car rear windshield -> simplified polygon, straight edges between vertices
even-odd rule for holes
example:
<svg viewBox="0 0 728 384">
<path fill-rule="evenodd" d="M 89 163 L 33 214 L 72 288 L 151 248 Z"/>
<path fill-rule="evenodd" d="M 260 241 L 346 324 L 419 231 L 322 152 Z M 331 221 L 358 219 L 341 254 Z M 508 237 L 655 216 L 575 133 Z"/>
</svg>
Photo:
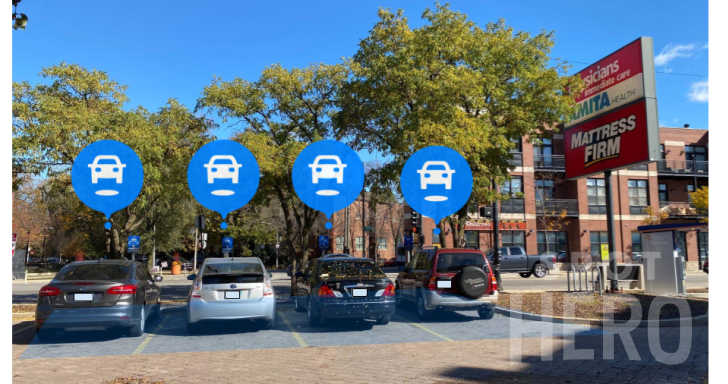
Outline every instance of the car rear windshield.
<svg viewBox="0 0 728 384">
<path fill-rule="evenodd" d="M 203 277 L 209 274 L 213 275 L 216 274 L 235 274 L 242 275 L 246 274 L 263 275 L 264 272 L 262 266 L 258 263 L 236 263 L 233 262 L 229 263 L 215 263 L 207 264 L 202 272 Z"/>
<path fill-rule="evenodd" d="M 130 277 L 131 268 L 127 265 L 107 264 L 83 264 L 81 265 L 70 265 L 62 269 L 56 277 L 55 279 L 61 281 L 74 281 L 83 280 L 106 281 L 114 281 L 125 280 Z"/>
<path fill-rule="evenodd" d="M 323 262 L 321 266 L 321 278 L 382 278 L 386 276 L 377 265 L 370 261 L 360 261 L 338 260 L 335 259 Z"/>
<path fill-rule="evenodd" d="M 219 284 L 242 283 L 260 283 L 264 282 L 264 278 L 263 274 L 206 274 L 202 276 L 202 284 Z"/>
<path fill-rule="evenodd" d="M 448 273 L 461 271 L 464 267 L 471 266 L 482 268 L 486 265 L 484 256 L 480 253 L 476 253 L 442 253 L 438 254 L 436 268 L 436 273 Z"/>
</svg>

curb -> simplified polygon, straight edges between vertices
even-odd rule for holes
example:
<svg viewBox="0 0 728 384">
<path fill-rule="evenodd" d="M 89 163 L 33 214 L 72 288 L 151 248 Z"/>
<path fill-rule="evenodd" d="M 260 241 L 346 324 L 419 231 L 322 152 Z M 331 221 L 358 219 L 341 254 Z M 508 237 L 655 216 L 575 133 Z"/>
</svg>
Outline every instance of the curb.
<svg viewBox="0 0 728 384">
<path fill-rule="evenodd" d="M 35 313 L 31 312 L 27 313 L 12 313 L 12 317 L 15 318 L 33 318 L 35 317 Z"/>
<path fill-rule="evenodd" d="M 635 327 L 627 322 L 615 322 L 605 325 L 605 319 L 599 319 L 577 318 L 548 316 L 513 310 L 509 308 L 500 306 L 496 306 L 496 313 L 507 317 L 516 318 L 520 318 L 523 320 L 559 323 L 566 323 L 579 324 L 594 327 Z M 652 327 L 656 326 L 661 327 L 680 327 L 683 321 L 690 321 L 692 326 L 699 326 L 708 325 L 709 314 L 705 314 L 687 319 L 641 320 L 637 328 Z"/>
</svg>

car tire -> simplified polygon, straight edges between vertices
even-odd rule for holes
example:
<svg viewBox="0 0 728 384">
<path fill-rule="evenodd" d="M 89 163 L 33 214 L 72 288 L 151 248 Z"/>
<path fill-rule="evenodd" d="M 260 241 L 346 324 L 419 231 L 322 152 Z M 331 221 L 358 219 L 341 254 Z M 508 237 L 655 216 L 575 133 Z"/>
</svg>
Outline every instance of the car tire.
<svg viewBox="0 0 728 384">
<path fill-rule="evenodd" d="M 387 325 L 390 321 L 390 315 L 385 315 L 387 316 L 378 316 L 376 319 L 376 323 L 379 325 Z"/>
<path fill-rule="evenodd" d="M 312 307 L 310 296 L 307 302 L 307 322 L 310 327 L 316 327 L 320 326 L 322 322 L 322 318 L 321 317 L 316 315 L 314 312 L 313 305 Z"/>
<path fill-rule="evenodd" d="M 141 336 L 144 332 L 145 322 L 146 324 L 146 317 L 145 319 L 146 314 L 145 312 L 144 305 L 142 305 L 141 310 L 140 319 L 138 323 L 133 326 L 129 329 L 128 334 L 131 337 L 137 337 Z"/>
<path fill-rule="evenodd" d="M 534 276 L 538 278 L 542 278 L 546 276 L 547 272 L 547 268 L 542 264 L 540 263 L 536 263 L 533 268 L 532 272 Z"/>
<path fill-rule="evenodd" d="M 158 301 L 154 306 L 152 311 L 149 316 L 149 320 L 156 320 L 160 317 L 161 311 L 161 303 Z"/>
<path fill-rule="evenodd" d="M 301 312 L 305 312 L 306 310 L 307 309 L 303 308 L 299 301 L 299 297 L 301 296 L 296 295 L 298 296 L 294 296 L 295 300 L 294 301 L 294 305 L 295 311 L 301 313 Z"/>
<path fill-rule="evenodd" d="M 478 309 L 478 313 L 481 319 L 489 320 L 493 318 L 495 314 L 495 306 L 484 306 Z"/>
<path fill-rule="evenodd" d="M 417 311 L 418 315 L 421 320 L 426 320 L 432 317 L 432 311 L 427 309 L 424 302 L 424 298 L 422 294 L 418 293 L 417 296 Z"/>
<path fill-rule="evenodd" d="M 267 330 L 271 330 L 274 329 L 275 323 L 275 317 L 272 317 L 274 318 L 268 320 L 264 320 L 263 327 L 263 329 Z"/>
<path fill-rule="evenodd" d="M 519 275 L 523 278 L 528 278 L 533 274 L 530 272 L 526 273 L 519 273 Z"/>
<path fill-rule="evenodd" d="M 57 334 L 59 333 L 59 329 L 46 329 L 40 328 L 42 329 L 38 330 L 36 336 L 39 340 L 44 341 L 51 341 L 56 338 Z"/>
</svg>

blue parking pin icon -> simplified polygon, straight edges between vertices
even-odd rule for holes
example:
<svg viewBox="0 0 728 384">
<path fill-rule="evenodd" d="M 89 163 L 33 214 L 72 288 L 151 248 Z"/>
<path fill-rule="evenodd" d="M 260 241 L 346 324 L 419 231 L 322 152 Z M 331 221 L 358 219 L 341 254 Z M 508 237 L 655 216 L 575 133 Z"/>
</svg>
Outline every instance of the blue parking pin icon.
<svg viewBox="0 0 728 384">
<path fill-rule="evenodd" d="M 189 189 L 197 201 L 202 205 L 221 214 L 223 221 L 221 225 L 222 230 L 227 228 L 226 218 L 229 213 L 242 207 L 248 203 L 256 193 L 260 179 L 260 170 L 256 158 L 246 147 L 236 142 L 228 140 L 217 140 L 203 146 L 194 154 L 188 166 L 187 176 Z"/>
<path fill-rule="evenodd" d="M 417 151 L 408 159 L 403 168 L 400 179 L 400 184 L 403 196 L 409 205 L 416 211 L 434 219 L 436 225 L 443 218 L 456 212 L 466 204 L 471 195 L 473 184 L 472 172 L 465 158 L 455 150 L 442 146 L 430 146 Z M 436 227 L 432 232 L 436 235 L 440 233 L 440 229 Z"/>
</svg>

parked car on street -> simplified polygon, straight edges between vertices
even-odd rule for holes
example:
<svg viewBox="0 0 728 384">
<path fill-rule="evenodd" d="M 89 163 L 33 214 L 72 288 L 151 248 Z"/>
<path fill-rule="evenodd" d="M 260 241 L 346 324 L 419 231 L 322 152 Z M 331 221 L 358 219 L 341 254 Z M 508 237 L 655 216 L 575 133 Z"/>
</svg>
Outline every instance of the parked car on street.
<svg viewBox="0 0 728 384">
<path fill-rule="evenodd" d="M 477 310 L 480 317 L 484 319 L 489 319 L 493 318 L 498 297 L 497 284 L 488 261 L 481 251 L 472 249 L 426 248 L 420 250 L 412 256 L 410 263 L 398 274 L 396 282 L 396 301 L 398 306 L 403 306 L 406 300 L 416 304 L 417 312 L 420 318 L 427 319 L 437 310 L 456 311 Z"/>
<path fill-rule="evenodd" d="M 527 255 L 525 251 L 522 247 L 511 246 L 507 247 L 499 247 L 500 259 L 500 273 L 509 273 L 513 272 L 518 273 L 522 278 L 527 278 L 532 275 L 538 278 L 543 278 L 550 270 L 554 269 L 554 265 L 556 258 L 555 254 L 533 255 Z M 494 249 L 490 248 L 485 254 L 491 264 L 493 264 Z"/>
<path fill-rule="evenodd" d="M 126 260 L 95 260 L 70 263 L 62 268 L 49 284 L 42 287 L 39 292 L 35 314 L 37 335 L 40 340 L 49 340 L 54 338 L 59 331 L 77 328 L 99 327 L 106 328 L 121 328 L 126 330 L 130 336 L 137 337 L 143 334 L 147 319 L 159 316 L 160 308 L 161 289 L 156 283 L 163 280 L 161 276 L 152 277 L 144 264 Z"/>
<path fill-rule="evenodd" d="M 262 261 L 256 257 L 243 257 L 241 258 L 209 258 L 205 260 L 198 274 L 189 275 L 188 279 L 194 281 L 188 296 L 187 311 L 187 325 L 188 333 L 195 333 L 208 321 L 247 319 L 262 321 L 267 329 L 272 329 L 274 325 L 276 305 L 271 279 L 272 275 L 268 273 Z"/>
<path fill-rule="evenodd" d="M 299 312 L 307 311 L 307 321 L 310 326 L 315 327 L 320 325 L 327 319 L 353 318 L 357 319 L 374 318 L 379 325 L 389 324 L 390 316 L 395 312 L 395 289 L 392 282 L 370 258 L 345 257 L 313 259 L 304 270 L 297 272 L 298 281 L 294 298 L 295 310 Z"/>
</svg>

